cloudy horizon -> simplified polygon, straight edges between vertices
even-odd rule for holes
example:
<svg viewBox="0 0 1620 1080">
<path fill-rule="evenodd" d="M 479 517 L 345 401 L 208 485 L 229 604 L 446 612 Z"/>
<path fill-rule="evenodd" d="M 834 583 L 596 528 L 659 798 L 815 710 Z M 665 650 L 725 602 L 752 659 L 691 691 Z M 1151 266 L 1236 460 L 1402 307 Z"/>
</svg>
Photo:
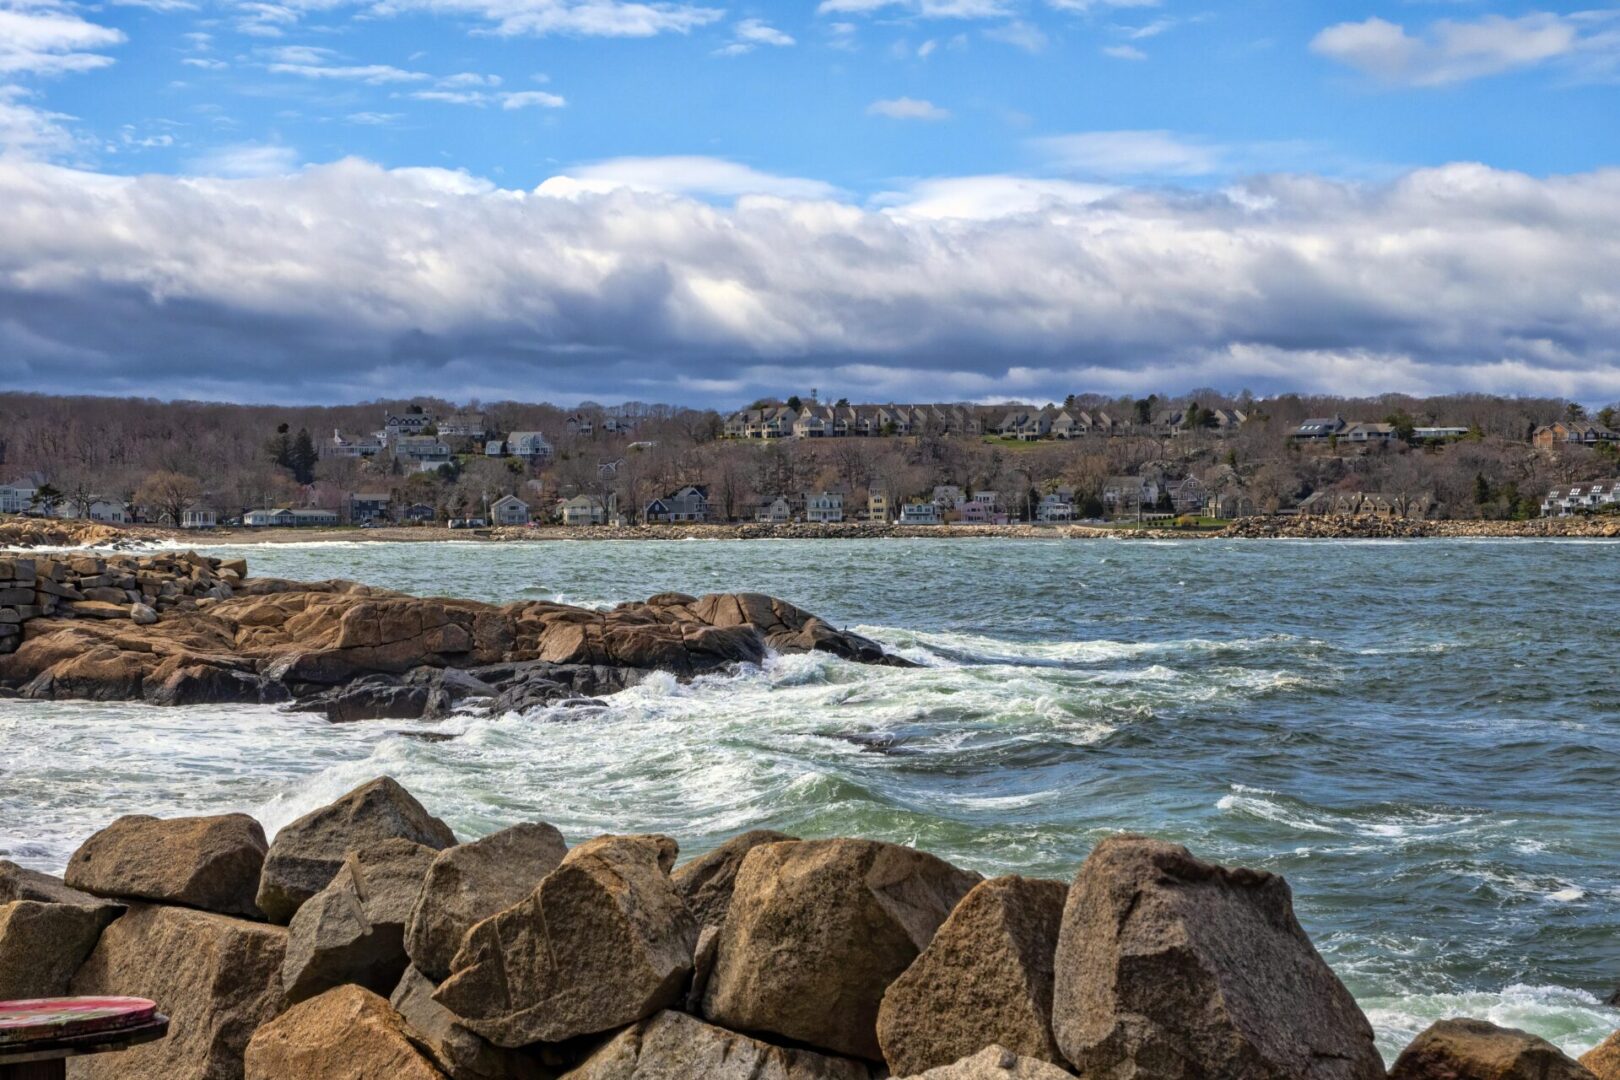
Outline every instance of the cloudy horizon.
<svg viewBox="0 0 1620 1080">
<path fill-rule="evenodd" d="M 144 0 L 103 8 L 57 0 L 0 1 L 0 388 L 217 400 L 333 402 L 419 394 L 455 399 L 640 400 L 722 407 L 816 387 L 827 400 L 1060 400 L 1069 393 L 1179 392 L 1196 387 L 1343 394 L 1475 392 L 1560 395 L 1595 403 L 1620 398 L 1620 137 L 1611 120 L 1620 74 L 1620 8 L 1553 10 L 1483 2 L 1462 9 L 1370 2 L 1356 16 L 1189 6 L 1181 0 L 838 0 L 745 8 L 613 0 L 311 0 L 286 5 L 235 0 Z"/>
</svg>

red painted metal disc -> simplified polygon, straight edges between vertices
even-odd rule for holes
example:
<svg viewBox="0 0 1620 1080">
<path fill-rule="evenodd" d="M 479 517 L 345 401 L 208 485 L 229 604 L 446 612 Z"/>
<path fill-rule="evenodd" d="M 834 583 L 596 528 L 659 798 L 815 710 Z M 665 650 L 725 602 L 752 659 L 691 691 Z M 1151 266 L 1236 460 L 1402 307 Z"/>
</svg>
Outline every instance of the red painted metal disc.
<svg viewBox="0 0 1620 1080">
<path fill-rule="evenodd" d="M 129 997 L 78 997 L 0 1001 L 0 1047 L 113 1031 L 146 1023 L 152 1020 L 157 1012 L 155 1002 L 146 999 Z"/>
</svg>

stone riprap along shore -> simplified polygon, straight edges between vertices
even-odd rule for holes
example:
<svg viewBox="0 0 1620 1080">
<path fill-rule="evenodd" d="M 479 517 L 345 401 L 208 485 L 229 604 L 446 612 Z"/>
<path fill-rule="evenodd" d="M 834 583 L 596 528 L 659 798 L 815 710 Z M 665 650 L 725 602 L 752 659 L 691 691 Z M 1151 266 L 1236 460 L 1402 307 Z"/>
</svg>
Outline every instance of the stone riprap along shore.
<svg viewBox="0 0 1620 1080">
<path fill-rule="evenodd" d="M 764 660 L 769 653 L 824 651 L 861 663 L 907 665 L 864 637 L 839 629 L 784 601 L 760 594 L 660 595 L 603 611 L 541 601 L 496 605 L 468 600 L 424 598 L 341 580 L 310 582 L 248 577 L 246 562 L 212 559 L 189 552 L 148 556 L 17 558 L 0 560 L 0 620 L 0 692 L 32 699 L 136 700 L 159 705 L 290 702 L 336 720 L 437 718 L 458 707 L 504 712 L 560 702 L 579 702 L 624 689 L 656 670 L 684 678 Z"/>
<path fill-rule="evenodd" d="M 161 611 L 192 611 L 232 595 L 232 586 L 246 576 L 245 561 L 212 559 L 188 552 L 144 557 L 77 554 L 54 556 L 0 558 L 0 652 L 15 652 L 29 623 L 37 619 L 109 619 L 145 625 L 157 622 Z"/>
<path fill-rule="evenodd" d="M 1171 843 L 1125 834 L 1103 839 L 1068 882 L 1008 876 L 988 879 L 913 848 L 857 838 L 804 840 L 762 829 L 685 862 L 668 835 L 604 835 L 569 845 L 553 826 L 531 821 L 464 843 L 394 780 L 382 776 L 267 836 L 252 817 L 120 818 L 87 839 L 70 859 L 63 880 L 0 861 L 0 999 L 73 993 L 145 995 L 173 1019 L 168 1037 L 146 1047 L 74 1061 L 78 1080 L 790 1080 L 1139 1078 L 1143 1080 L 1373 1080 L 1387 1075 L 1368 1021 L 1295 920 L 1288 883 L 1272 873 L 1212 865 Z M 1401 1080 L 1618 1080 L 1620 1036 L 1575 1061 L 1530 1034 L 1462 1017 L 1437 1023 L 1405 1049 L 1388 1074 Z"/>
</svg>

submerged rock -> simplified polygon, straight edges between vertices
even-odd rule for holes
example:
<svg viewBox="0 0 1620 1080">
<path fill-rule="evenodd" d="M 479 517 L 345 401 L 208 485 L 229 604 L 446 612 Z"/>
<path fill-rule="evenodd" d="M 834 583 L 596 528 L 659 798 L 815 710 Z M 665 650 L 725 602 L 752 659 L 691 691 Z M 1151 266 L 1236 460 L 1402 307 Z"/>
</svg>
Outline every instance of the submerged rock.
<svg viewBox="0 0 1620 1080">
<path fill-rule="evenodd" d="M 560 832 L 546 823 L 524 823 L 439 852 L 427 871 L 409 919 L 405 945 L 414 965 L 431 978 L 441 980 L 449 975 L 452 962 L 467 932 L 478 922 L 522 901 L 563 859 L 568 851 Z"/>
<path fill-rule="evenodd" d="M 142 815 L 123 816 L 87 839 L 71 856 L 66 873 L 66 884 L 100 896 L 140 899 L 187 906 L 220 913 L 256 917 L 261 914 L 255 899 L 267 846 L 261 825 L 245 814 L 163 819 Z"/>
<path fill-rule="evenodd" d="M 951 1064 L 993 1043 L 1017 1055 L 1057 1064 L 1063 1060 L 1052 1034 L 1053 961 L 1067 889 L 1062 883 L 1011 876 L 979 882 L 956 906 L 917 960 L 888 988 L 882 1000 L 877 1029 L 885 1060 L 896 1077 Z"/>
<path fill-rule="evenodd" d="M 452 973 L 434 997 L 476 1032 L 500 1046 L 515 1047 L 534 1042 L 556 1042 L 622 1027 L 678 1003 L 690 973 L 698 926 L 667 876 L 677 850 L 674 841 L 665 836 L 604 836 L 575 847 L 524 901 L 472 927 L 454 960 Z"/>
<path fill-rule="evenodd" d="M 286 826 L 276 836 L 266 855 L 257 895 L 258 906 L 271 921 L 288 923 L 301 905 L 331 882 L 348 853 L 390 839 L 404 839 L 437 850 L 455 845 L 455 836 L 444 822 L 429 814 L 414 797 L 390 777 L 384 776 L 360 786 L 334 802 L 309 813 Z"/>
<path fill-rule="evenodd" d="M 704 1015 L 719 1024 L 741 1030 L 770 1033 L 847 1056 L 881 1060 L 875 1022 L 884 992 L 916 959 L 955 905 L 979 879 L 931 855 L 898 845 L 857 839 L 777 842 L 754 847 L 743 860 L 720 936 L 716 963 L 704 997 Z"/>
<path fill-rule="evenodd" d="M 1183 846 L 1122 834 L 1100 842 L 1077 874 L 1067 898 L 1056 955 L 1053 1030 L 1064 1057 L 1084 1075 L 1253 1078 L 1260 1080 L 1373 1080 L 1385 1075 L 1371 1028 L 1352 997 L 1322 960 L 1293 915 L 1290 890 L 1282 877 L 1255 870 L 1231 869 L 1197 860 Z"/>
<path fill-rule="evenodd" d="M 1389 1074 L 1390 1080 L 1594 1080 L 1593 1072 L 1565 1055 L 1546 1040 L 1517 1029 L 1499 1027 L 1488 1022 L 1474 1019 L 1445 1019 L 1430 1026 L 1403 1050 Z"/>
</svg>

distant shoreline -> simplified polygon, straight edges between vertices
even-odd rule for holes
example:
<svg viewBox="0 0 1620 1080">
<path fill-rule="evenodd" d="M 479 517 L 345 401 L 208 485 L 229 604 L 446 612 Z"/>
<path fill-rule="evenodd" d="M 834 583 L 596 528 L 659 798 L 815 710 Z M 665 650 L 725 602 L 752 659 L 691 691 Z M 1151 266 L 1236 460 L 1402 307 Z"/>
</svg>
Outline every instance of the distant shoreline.
<svg viewBox="0 0 1620 1080">
<path fill-rule="evenodd" d="M 924 526 L 868 523 L 718 524 L 668 524 L 625 526 L 549 526 L 454 530 L 441 526 L 397 526 L 366 528 L 176 530 L 144 526 L 115 527 L 96 524 L 10 520 L 0 522 L 0 547 L 120 547 L 162 543 L 202 546 L 248 546 L 282 544 L 352 542 L 443 542 L 514 543 L 585 541 L 775 540 L 798 539 L 1055 539 L 1100 540 L 1524 538 L 1620 539 L 1620 517 L 1547 518 L 1524 521 L 1414 521 L 1375 517 L 1316 516 L 1242 518 L 1223 526 L 1178 528 L 1068 524 L 950 525 Z"/>
</svg>

